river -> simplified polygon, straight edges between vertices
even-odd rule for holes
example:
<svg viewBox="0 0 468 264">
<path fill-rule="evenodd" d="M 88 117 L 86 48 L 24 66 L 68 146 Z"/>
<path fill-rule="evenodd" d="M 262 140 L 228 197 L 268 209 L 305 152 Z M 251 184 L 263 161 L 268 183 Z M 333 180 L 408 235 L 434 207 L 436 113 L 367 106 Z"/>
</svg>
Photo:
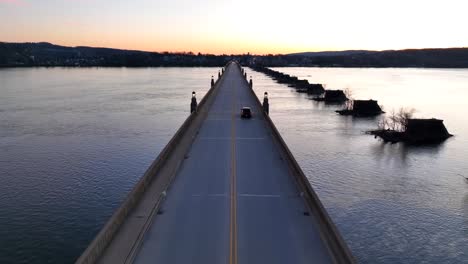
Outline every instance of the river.
<svg viewBox="0 0 468 264">
<path fill-rule="evenodd" d="M 218 68 L 25 68 L 0 70 L 0 245 L 0 263 L 71 263 L 78 257 L 188 115 L 191 92 L 196 90 L 199 100 L 208 91 L 211 75 L 217 75 Z M 363 132 L 376 126 L 378 119 L 361 119 L 339 116 L 333 111 L 339 108 L 312 101 L 307 95 L 296 93 L 293 88 L 276 83 L 264 75 L 248 70 L 254 81 L 254 89 L 260 98 L 266 90 L 270 97 L 270 114 L 357 259 L 362 263 L 468 263 L 468 184 L 464 179 L 468 174 L 468 130 L 466 101 L 468 97 L 468 70 L 436 69 L 355 69 L 333 68 L 277 68 L 282 71 L 316 83 L 325 83 L 329 89 L 351 88 L 355 99 L 377 99 L 387 112 L 404 107 L 417 109 L 416 117 L 441 117 L 454 137 L 437 146 L 413 147 L 385 144 Z"/>
</svg>

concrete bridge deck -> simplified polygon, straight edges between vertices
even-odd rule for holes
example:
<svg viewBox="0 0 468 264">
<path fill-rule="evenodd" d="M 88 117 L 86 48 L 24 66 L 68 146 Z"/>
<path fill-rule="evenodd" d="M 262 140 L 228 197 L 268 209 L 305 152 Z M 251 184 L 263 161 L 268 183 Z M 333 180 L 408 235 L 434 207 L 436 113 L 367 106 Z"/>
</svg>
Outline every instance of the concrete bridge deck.
<svg viewBox="0 0 468 264">
<path fill-rule="evenodd" d="M 118 211 L 112 218 L 121 222 L 114 227 L 114 233 L 102 241 L 105 230 L 113 227 L 110 222 L 77 262 L 84 263 L 98 262 L 106 263 L 353 263 L 352 257 L 317 198 L 308 184 L 304 186 L 305 175 L 298 175 L 291 153 L 283 147 L 284 143 L 269 119 L 262 111 L 261 106 L 245 79 L 237 63 L 230 63 L 221 78 L 206 97 L 197 114 L 183 130 L 181 138 L 169 143 L 175 145 L 168 155 L 155 163 L 165 163 L 156 170 L 151 168 L 146 174 L 157 174 L 156 179 L 149 181 L 128 210 L 119 218 Z M 247 120 L 240 119 L 241 106 L 251 106 L 254 118 Z"/>
</svg>

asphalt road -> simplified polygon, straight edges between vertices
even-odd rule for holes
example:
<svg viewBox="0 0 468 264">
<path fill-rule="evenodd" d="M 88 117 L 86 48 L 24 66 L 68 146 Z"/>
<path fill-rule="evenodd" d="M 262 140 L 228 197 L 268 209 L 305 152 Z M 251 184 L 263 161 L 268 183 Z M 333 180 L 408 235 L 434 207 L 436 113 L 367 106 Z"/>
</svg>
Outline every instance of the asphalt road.
<svg viewBox="0 0 468 264">
<path fill-rule="evenodd" d="M 331 259 L 325 245 L 321 239 L 312 213 L 306 215 L 307 209 L 289 169 L 271 135 L 271 131 L 256 105 L 255 100 L 236 65 L 232 63 L 227 69 L 215 100 L 192 146 L 168 191 L 160 213 L 156 215 L 151 226 L 148 230 L 135 260 L 136 263 L 198 263 L 202 264 L 217 263 L 330 263 Z M 253 118 L 249 120 L 240 119 L 240 110 L 242 106 L 251 106 L 253 111 Z M 274 97 L 269 103 L 274 105 Z"/>
</svg>

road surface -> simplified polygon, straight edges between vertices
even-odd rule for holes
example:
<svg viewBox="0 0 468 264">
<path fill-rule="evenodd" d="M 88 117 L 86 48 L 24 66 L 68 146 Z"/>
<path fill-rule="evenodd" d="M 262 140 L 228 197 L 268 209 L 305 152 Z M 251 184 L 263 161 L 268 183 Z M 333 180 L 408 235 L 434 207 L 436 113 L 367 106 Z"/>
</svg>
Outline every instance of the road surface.
<svg viewBox="0 0 468 264">
<path fill-rule="evenodd" d="M 202 264 L 215 263 L 270 263 L 332 263 L 332 258 L 320 236 L 319 230 L 313 214 L 309 212 L 287 163 L 281 150 L 273 138 L 271 130 L 256 104 L 255 99 L 236 64 L 231 63 L 226 70 L 213 103 L 192 145 L 167 192 L 166 197 L 145 235 L 135 257 L 135 263 L 198 263 Z M 252 106 L 253 118 L 246 121 L 240 118 L 240 109 L 244 106 Z"/>
</svg>

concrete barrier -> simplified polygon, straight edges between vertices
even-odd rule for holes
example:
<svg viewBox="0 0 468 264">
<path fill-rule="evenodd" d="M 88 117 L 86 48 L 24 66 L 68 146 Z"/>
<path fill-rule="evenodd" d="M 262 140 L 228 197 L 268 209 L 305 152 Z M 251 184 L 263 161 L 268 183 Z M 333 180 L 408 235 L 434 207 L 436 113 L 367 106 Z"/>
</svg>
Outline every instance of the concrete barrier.
<svg viewBox="0 0 468 264">
<path fill-rule="evenodd" d="M 158 156 L 132 190 L 127 196 L 122 204 L 107 222 L 98 234 L 76 262 L 80 264 L 96 263 L 102 255 L 113 239 L 128 216 L 138 203 L 142 197 L 149 185 L 157 178 L 159 173 L 175 150 L 179 145 L 180 140 L 187 136 L 187 132 L 190 128 L 195 134 L 201 124 L 201 120 L 206 116 L 206 106 L 209 101 L 212 101 L 216 91 L 218 90 L 219 84 L 223 79 L 224 74 L 221 76 L 210 89 L 198 105 L 198 111 L 191 113 Z M 157 210 L 161 199 L 160 195 L 154 209 Z M 193 124 L 197 121 L 198 124 Z"/>
<path fill-rule="evenodd" d="M 286 154 L 286 160 L 298 186 L 304 194 L 303 197 L 307 205 L 316 218 L 322 238 L 327 246 L 331 254 L 334 258 L 335 263 L 355 263 L 355 260 L 350 250 L 326 211 L 318 196 L 313 189 L 309 181 L 286 144 L 270 117 L 265 112 L 261 111 L 264 118 L 265 118 L 267 125 L 271 128 L 273 137 L 278 144 L 282 152 Z M 257 105 L 257 109 L 262 109 L 262 105 L 255 93 L 253 89 L 249 89 L 256 100 Z M 249 84 L 246 79 L 245 81 L 248 86 Z"/>
</svg>

